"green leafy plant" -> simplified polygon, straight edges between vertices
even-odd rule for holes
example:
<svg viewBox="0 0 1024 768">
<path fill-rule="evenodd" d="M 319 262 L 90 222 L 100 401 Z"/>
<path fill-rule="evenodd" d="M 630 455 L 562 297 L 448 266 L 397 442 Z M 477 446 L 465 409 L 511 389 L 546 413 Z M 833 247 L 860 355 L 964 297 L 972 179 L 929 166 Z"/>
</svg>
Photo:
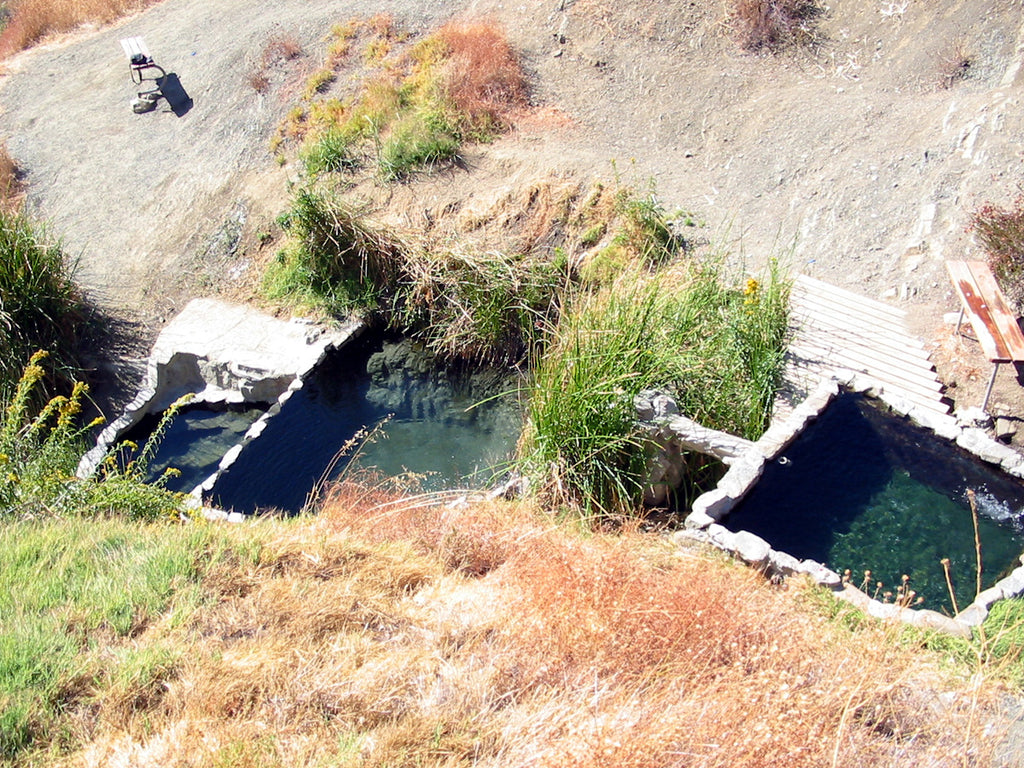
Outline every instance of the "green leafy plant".
<svg viewBox="0 0 1024 768">
<path fill-rule="evenodd" d="M 71 395 L 54 397 L 41 408 L 34 408 L 34 391 L 45 377 L 42 362 L 48 355 L 39 351 L 31 358 L 6 406 L 0 431 L 0 518 L 20 519 L 72 515 L 103 515 L 116 514 L 138 519 L 178 518 L 182 512 L 181 495 L 164 490 L 164 478 L 154 483 L 145 483 L 146 469 L 168 424 L 183 403 L 178 402 L 167 411 L 160 425 L 136 457 L 136 447 L 123 444 L 104 460 L 96 478 L 84 479 L 76 477 L 75 473 L 86 433 L 96 422 L 83 428 L 77 422 L 88 387 L 79 382 L 74 385 Z"/>
</svg>

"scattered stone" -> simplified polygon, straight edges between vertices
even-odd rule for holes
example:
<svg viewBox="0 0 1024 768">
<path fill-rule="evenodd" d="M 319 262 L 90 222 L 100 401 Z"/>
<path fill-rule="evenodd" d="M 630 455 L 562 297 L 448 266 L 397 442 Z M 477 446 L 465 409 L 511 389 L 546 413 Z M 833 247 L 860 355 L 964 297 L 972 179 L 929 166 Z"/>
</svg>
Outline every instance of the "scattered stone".
<svg viewBox="0 0 1024 768">
<path fill-rule="evenodd" d="M 731 553 L 735 551 L 736 547 L 736 534 L 719 524 L 716 523 L 711 525 L 707 528 L 707 532 L 710 539 L 713 544 Z"/>
<path fill-rule="evenodd" d="M 841 583 L 841 577 L 833 571 L 816 561 L 808 559 L 801 562 L 799 567 L 799 571 L 807 574 L 817 583 L 832 589 L 836 589 L 840 587 Z"/>
<path fill-rule="evenodd" d="M 989 612 L 986 606 L 975 602 L 959 613 L 955 618 L 956 623 L 960 624 L 966 627 L 971 627 L 980 626 L 987 617 Z"/>
<path fill-rule="evenodd" d="M 693 510 L 685 519 L 684 524 L 687 529 L 698 530 L 705 529 L 716 522 L 714 518 L 702 511 Z"/>
<path fill-rule="evenodd" d="M 1005 442 L 1011 442 L 1017 433 L 1017 426 L 1015 422 L 1010 419 L 1004 417 L 1000 417 L 995 419 L 994 430 L 996 438 Z"/>
<path fill-rule="evenodd" d="M 960 425 L 966 428 L 987 429 L 992 426 L 992 417 L 980 407 L 974 406 L 957 410 L 954 415 Z"/>
<path fill-rule="evenodd" d="M 734 542 L 737 555 L 745 562 L 756 567 L 763 567 L 768 561 L 771 548 L 765 540 L 755 534 L 745 531 L 741 531 L 735 534 Z"/>
<path fill-rule="evenodd" d="M 900 618 L 913 626 L 930 631 L 939 631 L 966 639 L 971 639 L 972 633 L 969 625 L 961 620 L 959 616 L 954 620 L 937 612 L 927 609 L 916 610 L 904 609 L 900 614 Z"/>
<path fill-rule="evenodd" d="M 769 556 L 771 568 L 777 573 L 782 576 L 790 576 L 800 572 L 800 561 L 796 558 L 789 554 L 781 551 L 771 550 Z"/>
<path fill-rule="evenodd" d="M 721 520 L 736 504 L 736 500 L 719 487 L 700 495 L 693 503 L 691 517 L 695 515 L 704 515 L 715 521 Z"/>
</svg>

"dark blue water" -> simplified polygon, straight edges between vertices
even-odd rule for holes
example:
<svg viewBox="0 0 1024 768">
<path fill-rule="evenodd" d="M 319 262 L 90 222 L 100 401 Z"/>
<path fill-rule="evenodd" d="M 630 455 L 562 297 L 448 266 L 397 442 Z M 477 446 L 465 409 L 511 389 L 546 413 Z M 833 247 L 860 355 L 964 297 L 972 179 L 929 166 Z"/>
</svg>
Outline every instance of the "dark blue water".
<svg viewBox="0 0 1024 768">
<path fill-rule="evenodd" d="M 331 355 L 281 409 L 280 413 L 269 420 L 263 434 L 245 448 L 231 468 L 219 479 L 210 495 L 212 504 L 248 513 L 270 509 L 292 512 L 303 510 L 312 489 L 324 480 L 371 469 L 386 477 L 405 476 L 410 489 L 426 491 L 457 487 L 483 487 L 506 469 L 521 428 L 521 413 L 516 402 L 515 384 L 506 371 L 478 370 L 466 373 L 443 369 L 408 342 L 398 344 L 372 338 Z"/>
<path fill-rule="evenodd" d="M 250 406 L 243 408 L 224 408 L 217 410 L 200 407 L 184 409 L 171 421 L 158 445 L 157 451 L 148 468 L 147 479 L 153 481 L 163 476 L 166 470 L 172 468 L 181 473 L 177 476 L 168 476 L 164 484 L 169 490 L 188 492 L 204 481 L 215 471 L 224 453 L 240 441 L 251 424 L 263 414 L 264 409 Z M 136 443 L 141 449 L 159 422 L 159 416 L 147 416 L 124 437 Z"/>
<path fill-rule="evenodd" d="M 1015 565 L 1024 548 L 1024 485 L 929 432 L 887 412 L 863 396 L 843 394 L 785 452 L 785 461 L 770 463 L 759 483 L 723 522 L 731 530 L 748 530 L 761 536 L 777 549 L 824 563 L 837 572 L 850 569 L 858 586 L 866 569 L 892 591 L 907 574 L 912 588 L 926 599 L 923 606 L 951 611 L 952 605 L 940 560 L 948 557 L 959 608 L 965 607 L 974 598 L 976 578 L 975 535 L 966 489 L 973 489 L 977 495 L 984 587 L 990 586 Z"/>
</svg>

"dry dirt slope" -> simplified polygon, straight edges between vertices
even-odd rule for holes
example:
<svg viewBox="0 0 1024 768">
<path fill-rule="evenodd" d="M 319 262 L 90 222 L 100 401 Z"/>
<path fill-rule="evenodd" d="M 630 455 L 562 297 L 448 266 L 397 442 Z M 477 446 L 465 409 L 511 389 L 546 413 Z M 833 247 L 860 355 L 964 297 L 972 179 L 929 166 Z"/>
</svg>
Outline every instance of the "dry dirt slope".
<svg viewBox="0 0 1024 768">
<path fill-rule="evenodd" d="M 971 210 L 983 201 L 1007 202 L 1022 185 L 1024 20 L 1021 0 L 833 0 L 817 20 L 814 47 L 771 57 L 741 52 L 732 37 L 724 0 L 658 3 L 595 0 L 441 1 L 283 0 L 270 6 L 236 0 L 167 0 L 112 29 L 84 31 L 17 58 L 0 81 L 0 132 L 28 173 L 31 207 L 82 256 L 82 278 L 101 304 L 159 322 L 189 293 L 213 288 L 187 279 L 189 275 L 229 273 L 232 263 L 212 243 L 238 222 L 271 217 L 281 206 L 291 168 L 276 169 L 266 148 L 273 127 L 295 97 L 331 22 L 387 11 L 407 28 L 422 29 L 455 15 L 488 15 L 504 25 L 530 68 L 536 103 L 561 110 L 567 119 L 550 128 L 531 123 L 495 145 L 473 153 L 470 171 L 406 187 L 394 199 L 426 208 L 446 199 L 472 200 L 540 174 L 578 176 L 621 174 L 634 183 L 653 183 L 666 206 L 689 209 L 707 223 L 706 236 L 754 264 L 772 253 L 784 253 L 792 267 L 872 296 L 910 305 L 926 330 L 953 305 L 941 260 L 977 254 L 965 230 Z M 158 61 L 177 73 L 196 104 L 187 115 L 133 115 L 127 105 L 133 91 L 117 40 L 128 35 L 144 35 Z M 245 82 L 251 63 L 271 35 L 281 32 L 298 38 L 309 52 L 260 96 Z M 959 47 L 971 57 L 968 78 L 940 89 L 942 63 Z"/>
</svg>

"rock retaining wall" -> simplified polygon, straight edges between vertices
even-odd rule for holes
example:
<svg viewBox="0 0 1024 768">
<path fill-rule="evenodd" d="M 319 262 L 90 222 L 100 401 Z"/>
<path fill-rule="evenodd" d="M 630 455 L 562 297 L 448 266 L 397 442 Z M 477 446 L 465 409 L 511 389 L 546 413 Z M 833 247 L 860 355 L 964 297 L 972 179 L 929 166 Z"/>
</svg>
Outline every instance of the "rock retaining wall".
<svg viewBox="0 0 1024 768">
<path fill-rule="evenodd" d="M 801 573 L 834 592 L 837 597 L 878 618 L 895 619 L 919 627 L 969 638 L 974 627 L 982 623 L 994 601 L 1024 594 L 1024 564 L 1008 576 L 979 594 L 973 603 L 952 618 L 928 609 L 912 609 L 874 600 L 822 564 L 812 560 L 800 560 L 784 552 L 775 550 L 762 538 L 746 531 L 732 532 L 719 523 L 754 486 L 762 474 L 766 462 L 779 459 L 783 451 L 814 421 L 843 389 L 876 398 L 892 410 L 1015 477 L 1024 479 L 1024 455 L 990 437 L 984 428 L 985 415 L 968 411 L 958 417 L 935 415 L 886 392 L 882 387 L 862 374 L 838 372 L 833 379 L 823 381 L 784 421 L 773 423 L 756 443 L 706 429 L 677 415 L 675 404 L 668 396 L 653 392 L 642 393 L 636 400 L 638 418 L 661 449 L 651 460 L 651 499 L 664 498 L 664 486 L 677 478 L 681 463 L 672 458 L 689 449 L 718 457 L 729 469 L 716 488 L 696 498 L 681 530 L 672 535 L 680 540 L 696 540 L 710 544 L 771 575 L 783 577 Z"/>
</svg>

